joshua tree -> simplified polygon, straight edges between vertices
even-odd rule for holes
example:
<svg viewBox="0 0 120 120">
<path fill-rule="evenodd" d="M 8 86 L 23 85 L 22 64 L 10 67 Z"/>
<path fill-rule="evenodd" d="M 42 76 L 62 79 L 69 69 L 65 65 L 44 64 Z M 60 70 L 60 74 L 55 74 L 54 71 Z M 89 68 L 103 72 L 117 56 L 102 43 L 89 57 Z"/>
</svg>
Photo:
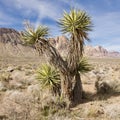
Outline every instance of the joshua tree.
<svg viewBox="0 0 120 120">
<path fill-rule="evenodd" d="M 82 96 L 82 86 L 81 82 L 80 75 L 78 72 L 79 66 L 79 62 L 82 57 L 84 48 L 84 42 L 85 40 L 89 40 L 87 31 L 91 31 L 91 20 L 89 16 L 88 16 L 86 12 L 78 10 L 79 11 L 73 10 L 70 11 L 70 13 L 64 12 L 63 18 L 59 20 L 60 27 L 62 28 L 62 32 L 65 33 L 69 33 L 71 37 L 70 39 L 69 52 L 67 58 L 67 66 L 69 69 L 70 77 L 71 75 L 70 82 L 68 83 L 72 84 L 70 88 L 71 97 L 72 101 L 76 104 L 81 100 Z M 65 89 L 66 83 L 64 82 L 65 84 L 63 85 Z"/>
<path fill-rule="evenodd" d="M 63 19 L 62 17 L 59 21 L 59 25 L 61 26 L 63 32 L 65 33 L 69 33 L 71 37 L 70 38 L 69 50 L 68 55 L 66 60 L 64 60 L 58 52 L 49 42 L 45 37 L 48 35 L 48 28 L 43 26 L 39 26 L 37 29 L 33 29 L 28 23 L 26 29 L 22 34 L 22 38 L 28 43 L 34 45 L 40 54 L 44 54 L 46 57 L 49 63 L 59 70 L 60 74 L 61 82 L 61 93 L 62 97 L 66 98 L 69 106 L 72 105 L 78 104 L 81 101 L 82 97 L 82 85 L 79 72 L 79 64 L 81 57 L 82 59 L 84 44 L 84 40 L 89 40 L 88 38 L 88 34 L 87 32 L 91 30 L 91 21 L 90 17 L 86 14 L 86 12 L 78 10 L 79 11 L 73 10 L 71 10 L 70 13 L 64 12 Z"/>
</svg>

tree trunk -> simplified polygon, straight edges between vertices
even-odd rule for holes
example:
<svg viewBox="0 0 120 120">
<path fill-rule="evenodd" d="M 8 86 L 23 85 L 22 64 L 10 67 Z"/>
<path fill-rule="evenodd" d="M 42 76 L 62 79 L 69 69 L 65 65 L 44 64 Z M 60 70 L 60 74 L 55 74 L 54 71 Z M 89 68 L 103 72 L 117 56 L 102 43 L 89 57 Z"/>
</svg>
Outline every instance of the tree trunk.
<svg viewBox="0 0 120 120">
<path fill-rule="evenodd" d="M 78 104 L 82 101 L 82 96 L 83 90 L 82 85 L 81 78 L 79 73 L 78 72 L 75 76 L 75 83 L 72 93 L 73 98 L 72 103 L 73 101 L 73 106 L 77 105 Z"/>
<path fill-rule="evenodd" d="M 80 76 L 77 70 L 77 64 L 76 62 L 74 66 L 74 62 L 76 58 L 76 57 L 75 55 L 73 60 L 70 56 L 69 63 L 68 61 L 64 61 L 63 59 L 57 50 L 47 41 L 43 39 L 40 39 L 36 44 L 36 48 L 39 52 L 40 53 L 44 54 L 50 64 L 51 64 L 58 69 L 59 69 L 61 76 L 61 96 L 67 100 L 66 103 L 67 101 L 67 107 L 72 107 L 76 105 L 81 101 L 82 97 L 82 85 L 81 81 Z M 78 58 L 77 62 L 79 60 Z"/>
<path fill-rule="evenodd" d="M 65 97 L 66 103 L 67 101 L 67 106 L 68 108 L 73 107 L 81 102 L 82 98 L 82 92 L 83 92 L 81 80 L 80 75 L 78 72 L 75 76 L 74 74 L 74 76 L 68 73 L 67 75 L 63 75 L 62 73 L 61 77 L 62 75 L 61 80 L 61 94 L 64 99 Z"/>
</svg>

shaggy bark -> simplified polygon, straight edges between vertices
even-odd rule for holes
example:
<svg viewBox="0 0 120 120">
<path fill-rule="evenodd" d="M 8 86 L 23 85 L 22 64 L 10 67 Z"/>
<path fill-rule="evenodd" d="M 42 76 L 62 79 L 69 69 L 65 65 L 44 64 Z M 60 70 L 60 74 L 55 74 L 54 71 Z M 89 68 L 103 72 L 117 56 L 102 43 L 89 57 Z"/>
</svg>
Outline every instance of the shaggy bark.
<svg viewBox="0 0 120 120">
<path fill-rule="evenodd" d="M 39 54 L 44 54 L 50 64 L 52 64 L 54 67 L 59 69 L 60 71 L 61 72 L 66 74 L 67 70 L 68 72 L 67 66 L 67 62 L 63 60 L 61 56 L 57 50 L 49 43 L 49 41 L 42 39 L 41 39 L 37 41 L 35 45 L 36 49 L 38 50 Z"/>
<path fill-rule="evenodd" d="M 61 92 L 63 97 L 68 99 L 66 99 L 67 101 L 67 106 L 69 107 L 73 107 L 78 104 L 82 101 L 82 92 L 83 92 L 81 80 L 80 75 L 78 72 L 75 76 L 74 74 L 74 76 L 70 74 L 70 73 L 69 71 L 67 75 L 63 75 L 62 73 L 61 80 L 61 90 L 62 90 Z"/>
<path fill-rule="evenodd" d="M 83 90 L 81 80 L 80 75 L 78 72 L 75 76 L 75 84 L 73 90 L 72 95 L 73 93 L 72 97 L 73 95 L 73 101 L 72 99 L 73 103 L 73 107 L 74 106 L 78 104 L 82 101 L 82 96 Z"/>
<path fill-rule="evenodd" d="M 67 57 L 68 67 L 70 71 L 72 85 L 71 90 L 72 88 L 71 92 L 72 90 L 71 94 L 72 93 L 71 97 L 72 95 L 72 106 L 73 106 L 79 103 L 80 101 L 81 103 L 82 97 L 82 92 L 83 92 L 81 80 L 80 75 L 78 72 L 79 64 L 81 58 L 83 53 L 82 54 L 83 50 L 83 43 L 84 45 L 83 39 L 79 36 L 72 34 L 70 42 L 68 55 Z M 79 39 L 80 38 L 82 39 Z"/>
</svg>

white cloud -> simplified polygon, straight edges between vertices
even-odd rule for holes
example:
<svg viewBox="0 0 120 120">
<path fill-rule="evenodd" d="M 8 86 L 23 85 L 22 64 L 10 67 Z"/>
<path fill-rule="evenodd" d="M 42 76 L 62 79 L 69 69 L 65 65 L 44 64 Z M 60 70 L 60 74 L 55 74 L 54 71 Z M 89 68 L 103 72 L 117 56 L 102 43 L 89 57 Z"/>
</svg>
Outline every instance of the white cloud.
<svg viewBox="0 0 120 120">
<path fill-rule="evenodd" d="M 60 11 L 62 6 L 59 6 L 59 4 L 55 4 L 55 2 L 47 0 L 5 0 L 5 1 L 4 3 L 9 5 L 10 2 L 12 5 L 12 7 L 17 8 L 15 9 L 21 10 L 22 14 L 24 14 L 28 16 L 32 14 L 36 14 L 36 12 L 39 17 L 37 18 L 41 19 L 47 17 L 52 18 L 50 19 L 55 19 L 59 17 L 61 12 Z"/>
<path fill-rule="evenodd" d="M 61 7 L 63 7 L 61 2 L 57 2 L 50 0 L 5 0 L 3 1 L 2 1 L 8 8 L 17 10 L 17 11 L 19 15 L 19 11 L 20 13 L 23 17 L 18 21 L 16 22 L 21 22 L 21 24 L 23 19 L 32 18 L 32 16 L 36 15 L 36 20 L 32 21 L 33 23 L 34 21 L 35 26 L 36 26 L 41 23 L 41 22 L 44 18 L 48 18 L 56 21 L 57 20 L 61 17 L 63 10 L 63 8 Z M 6 16 L 8 15 L 4 16 L 4 19 L 8 18 Z M 2 22 L 0 23 L 4 25 L 4 23 Z M 55 25 L 52 26 L 55 28 Z"/>
</svg>

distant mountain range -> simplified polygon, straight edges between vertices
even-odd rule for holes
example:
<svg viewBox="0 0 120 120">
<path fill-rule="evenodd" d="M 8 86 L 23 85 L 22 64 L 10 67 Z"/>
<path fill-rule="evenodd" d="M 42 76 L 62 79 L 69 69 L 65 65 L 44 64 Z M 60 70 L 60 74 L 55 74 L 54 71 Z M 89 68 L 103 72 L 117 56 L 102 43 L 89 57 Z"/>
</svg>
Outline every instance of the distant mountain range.
<svg viewBox="0 0 120 120">
<path fill-rule="evenodd" d="M 120 57 L 120 52 L 114 51 L 110 52 L 112 51 L 109 51 L 101 46 L 87 46 L 89 45 L 85 46 L 84 53 L 85 56 L 94 57 L 101 57 L 99 58 L 106 57 Z M 64 36 L 59 36 L 55 38 L 50 38 L 50 42 L 54 45 L 55 49 L 56 47 L 58 51 L 60 51 L 61 54 L 65 54 L 66 53 L 67 55 L 68 44 L 69 46 L 69 40 Z"/>
<path fill-rule="evenodd" d="M 120 52 L 114 51 L 109 51 L 101 46 L 86 46 L 85 49 L 85 54 L 89 56 L 100 57 L 120 57 Z"/>
<path fill-rule="evenodd" d="M 34 56 L 38 55 L 32 47 L 24 46 L 20 37 L 20 32 L 19 32 L 16 30 L 9 28 L 0 28 L 0 56 L 8 56 L 6 55 L 11 56 Z M 96 57 L 120 57 L 120 53 L 116 51 L 111 52 L 101 46 L 85 46 L 85 48 L 84 52 L 85 56 Z M 49 38 L 49 41 L 62 55 L 67 54 L 68 44 L 69 46 L 69 40 L 64 36 L 59 36 L 55 38 Z"/>
<path fill-rule="evenodd" d="M 22 56 L 26 57 L 31 56 L 35 56 L 37 55 L 36 51 L 32 48 L 27 46 L 27 47 L 23 45 L 23 43 L 20 37 L 20 33 L 17 31 L 13 29 L 9 28 L 0 28 L 0 56 Z"/>
</svg>

